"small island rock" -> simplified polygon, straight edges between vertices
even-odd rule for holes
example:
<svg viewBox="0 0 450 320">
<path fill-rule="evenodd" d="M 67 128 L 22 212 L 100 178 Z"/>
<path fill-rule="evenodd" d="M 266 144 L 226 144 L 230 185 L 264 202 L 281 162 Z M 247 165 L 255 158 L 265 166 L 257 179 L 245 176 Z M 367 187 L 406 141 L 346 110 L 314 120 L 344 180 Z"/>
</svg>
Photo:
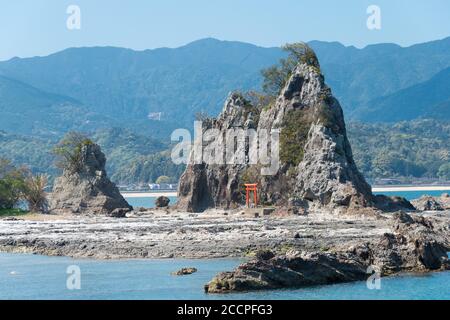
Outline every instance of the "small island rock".
<svg viewBox="0 0 450 320">
<path fill-rule="evenodd" d="M 188 268 L 183 268 L 177 271 L 172 273 L 172 275 L 178 276 L 189 275 L 197 272 L 197 269 L 192 267 Z"/>
<path fill-rule="evenodd" d="M 168 207 L 169 203 L 170 203 L 170 199 L 168 197 L 164 196 L 161 196 L 157 198 L 155 202 L 155 206 L 159 208 L 163 208 Z"/>
<path fill-rule="evenodd" d="M 106 158 L 100 147 L 95 143 L 83 145 L 80 149 L 80 168 L 75 172 L 65 169 L 62 175 L 55 180 L 53 191 L 50 200 L 50 212 L 56 214 L 77 214 L 75 215 L 87 214 L 113 216 L 124 216 L 124 212 L 132 211 L 132 208 L 123 197 L 114 183 L 110 181 L 105 170 Z"/>
</svg>

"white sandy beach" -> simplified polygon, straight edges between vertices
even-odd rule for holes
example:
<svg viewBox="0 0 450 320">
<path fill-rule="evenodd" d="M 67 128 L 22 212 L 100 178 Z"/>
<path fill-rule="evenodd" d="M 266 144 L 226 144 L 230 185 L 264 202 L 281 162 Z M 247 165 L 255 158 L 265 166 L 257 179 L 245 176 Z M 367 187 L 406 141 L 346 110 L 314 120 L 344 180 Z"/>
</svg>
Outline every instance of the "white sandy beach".
<svg viewBox="0 0 450 320">
<path fill-rule="evenodd" d="M 408 191 L 448 191 L 450 190 L 450 186 L 392 186 L 390 187 L 373 187 L 372 190 L 374 192 L 392 192 L 401 191 L 399 192 Z"/>
<path fill-rule="evenodd" d="M 394 186 L 384 187 L 386 186 L 380 187 L 376 186 L 372 188 L 372 192 L 393 192 L 416 191 L 450 191 L 450 186 Z M 164 196 L 169 197 L 177 197 L 177 191 L 163 191 L 161 192 L 122 192 L 122 196 L 129 198 L 154 197 Z"/>
<path fill-rule="evenodd" d="M 170 197 L 177 197 L 177 192 L 173 191 L 174 192 L 168 191 L 166 192 L 121 192 L 122 195 L 127 198 L 133 198 L 152 197 L 157 197 L 161 196 Z"/>
</svg>

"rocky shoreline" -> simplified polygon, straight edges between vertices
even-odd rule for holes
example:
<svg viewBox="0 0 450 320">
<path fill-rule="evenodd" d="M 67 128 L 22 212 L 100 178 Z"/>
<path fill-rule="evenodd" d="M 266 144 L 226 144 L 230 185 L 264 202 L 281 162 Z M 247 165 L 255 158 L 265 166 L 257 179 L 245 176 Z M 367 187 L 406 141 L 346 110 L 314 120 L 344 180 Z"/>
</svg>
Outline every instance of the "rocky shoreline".
<svg viewBox="0 0 450 320">
<path fill-rule="evenodd" d="M 288 288 L 297 288 L 309 286 L 366 280 L 374 271 L 381 276 L 387 276 L 403 272 L 425 272 L 450 270 L 450 262 L 447 253 L 450 249 L 449 236 L 449 226 L 448 222 L 441 225 L 437 224 L 437 220 L 399 212 L 390 219 L 391 231 L 384 234 L 377 239 L 368 241 L 361 240 L 360 244 L 352 245 L 344 244 L 326 252 L 318 251 L 301 251 L 293 250 L 281 255 L 276 255 L 269 251 L 263 251 L 252 261 L 244 263 L 231 272 L 222 272 L 212 279 L 205 287 L 205 293 L 221 293 Z"/>
<path fill-rule="evenodd" d="M 126 218 L 118 218 L 98 216 L 73 216 L 43 215 L 26 217 L 4 218 L 0 220 L 0 251 L 14 253 L 29 253 L 53 256 L 67 256 L 77 258 L 106 259 L 151 259 L 180 258 L 203 259 L 234 257 L 245 257 L 250 260 L 233 271 L 219 274 L 205 287 L 206 292 L 217 293 L 305 286 L 368 279 L 367 266 L 373 265 L 381 268 L 383 275 L 405 272 L 424 272 L 448 269 L 449 265 L 443 255 L 450 250 L 450 211 L 387 214 L 379 212 L 371 214 L 333 215 L 323 212 L 306 215 L 284 214 L 274 212 L 270 215 L 256 217 L 252 210 L 210 210 L 201 214 L 187 213 L 165 208 L 148 211 L 139 210 L 128 213 Z M 270 252 L 268 256 L 261 258 L 261 252 Z"/>
<path fill-rule="evenodd" d="M 207 293 L 218 293 L 308 286 L 366 279 L 369 268 L 378 268 L 382 276 L 408 271 L 424 272 L 449 269 L 450 233 L 450 199 L 447 194 L 439 198 L 423 197 L 412 204 L 404 198 L 372 194 L 370 186 L 356 167 L 346 130 L 342 108 L 325 82 L 315 53 L 305 44 L 289 46 L 290 57 L 295 64 L 291 72 L 282 75 L 285 79 L 272 103 L 265 105 L 241 93 L 230 94 L 219 117 L 202 121 L 201 134 L 213 133 L 217 140 L 202 139 L 200 144 L 192 149 L 189 163 L 180 179 L 177 205 L 169 208 L 170 198 L 161 195 L 155 202 L 157 209 L 133 209 L 108 177 L 105 168 L 106 158 L 100 147 L 84 136 L 72 135 L 61 145 L 66 154 L 62 176 L 56 179 L 49 203 L 49 215 L 0 219 L 0 251 L 101 259 L 160 258 L 205 258 L 242 257 L 254 258 L 232 271 L 220 273 L 204 287 Z M 258 199 L 253 203 L 257 208 L 244 208 L 243 186 L 258 185 Z M 274 155 L 269 167 L 260 167 L 264 163 L 257 159 L 256 146 L 270 149 Z M 251 133 L 254 138 L 234 136 L 229 133 Z M 179 272 L 185 274 L 196 271 L 193 267 Z M 217 160 L 209 163 L 212 149 Z M 275 135 L 268 142 L 268 133 Z"/>
<path fill-rule="evenodd" d="M 209 258 L 250 256 L 259 249 L 285 250 L 299 248 L 303 250 L 323 250 L 347 243 L 357 243 L 363 239 L 367 240 L 376 238 L 389 230 L 388 218 L 381 217 L 350 216 L 346 217 L 329 215 L 325 213 L 306 216 L 294 215 L 282 216 L 275 215 L 256 218 L 254 214 L 241 211 L 212 210 L 199 214 L 171 211 L 167 209 L 153 210 L 145 212 L 132 212 L 122 219 L 99 216 L 73 216 L 41 215 L 36 219 L 22 218 L 4 219 L 0 220 L 0 250 L 10 252 L 26 252 L 39 254 L 101 259 L 140 258 Z"/>
<path fill-rule="evenodd" d="M 241 210 L 210 210 L 201 214 L 180 212 L 167 209 L 154 209 L 144 212 L 134 211 L 122 219 L 102 216 L 70 216 L 46 215 L 0 219 L 0 252 L 17 252 L 99 259 L 146 258 L 210 258 L 251 256 L 259 249 L 269 249 L 279 254 L 289 250 L 314 251 L 325 251 L 375 240 L 384 234 L 392 231 L 392 214 L 360 215 L 337 216 L 324 213 L 318 213 L 305 216 L 292 214 L 281 217 L 275 213 L 269 216 L 256 217 Z M 423 214 L 433 220 L 435 225 L 448 232 L 450 210 Z M 449 241 L 450 234 L 443 235 Z"/>
</svg>

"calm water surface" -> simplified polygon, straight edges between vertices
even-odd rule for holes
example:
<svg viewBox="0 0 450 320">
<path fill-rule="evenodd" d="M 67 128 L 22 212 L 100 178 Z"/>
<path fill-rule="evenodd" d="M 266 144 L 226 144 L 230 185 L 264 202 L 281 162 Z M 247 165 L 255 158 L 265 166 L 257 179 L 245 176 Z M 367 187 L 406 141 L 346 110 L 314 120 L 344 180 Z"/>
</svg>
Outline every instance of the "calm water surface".
<svg viewBox="0 0 450 320">
<path fill-rule="evenodd" d="M 126 201 L 132 206 L 136 208 L 139 207 L 150 208 L 154 208 L 155 206 L 155 201 L 158 197 L 136 197 L 138 198 L 132 197 L 127 197 L 125 196 Z M 177 201 L 177 197 L 168 197 L 170 200 L 170 205 L 174 205 Z"/>
<path fill-rule="evenodd" d="M 444 193 L 450 193 L 450 191 L 446 190 L 436 190 L 434 191 L 403 191 L 383 192 L 374 192 L 374 194 L 383 194 L 389 196 L 398 196 L 406 198 L 408 200 L 412 200 L 417 199 L 424 195 L 435 196 L 440 196 Z"/>
<path fill-rule="evenodd" d="M 389 196 L 400 196 L 405 198 L 409 200 L 417 199 L 424 195 L 436 196 L 440 196 L 444 193 L 450 193 L 449 191 L 441 190 L 436 191 L 406 191 L 384 192 L 376 192 L 373 194 L 383 194 Z M 156 197 L 129 198 L 125 197 L 126 200 L 134 207 L 140 207 L 151 208 L 155 207 L 155 203 Z M 177 197 L 169 197 L 171 206 L 177 202 Z"/>
<path fill-rule="evenodd" d="M 234 269 L 243 260 L 231 259 L 189 260 L 135 260 L 113 261 L 77 260 L 69 258 L 19 254 L 0 254 L 0 299 L 192 299 L 450 299 L 450 272 L 435 273 L 424 275 L 399 276 L 390 278 L 381 278 L 381 290 L 369 290 L 364 282 L 315 287 L 296 290 L 286 290 L 224 295 L 207 295 L 203 293 L 203 287 L 217 272 Z M 66 286 L 67 277 L 66 270 L 70 265 L 78 265 L 81 271 L 81 290 L 68 290 Z M 198 272 L 189 276 L 180 277 L 170 276 L 171 272 L 186 266 L 198 267 Z"/>
</svg>

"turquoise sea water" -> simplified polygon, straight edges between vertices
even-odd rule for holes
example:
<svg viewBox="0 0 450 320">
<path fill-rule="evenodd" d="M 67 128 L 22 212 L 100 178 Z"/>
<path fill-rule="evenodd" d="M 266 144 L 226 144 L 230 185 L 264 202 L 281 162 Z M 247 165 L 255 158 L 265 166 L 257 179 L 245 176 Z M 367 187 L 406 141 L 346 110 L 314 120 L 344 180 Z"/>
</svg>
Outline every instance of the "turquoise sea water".
<svg viewBox="0 0 450 320">
<path fill-rule="evenodd" d="M 424 195 L 435 196 L 440 196 L 444 193 L 450 193 L 450 191 L 438 190 L 440 191 L 405 191 L 385 192 L 374 192 L 374 194 L 383 194 L 389 196 L 398 196 L 406 198 L 408 200 L 412 200 L 417 199 Z"/>
<path fill-rule="evenodd" d="M 134 198 L 128 197 L 124 197 L 130 205 L 136 208 L 139 207 L 150 208 L 154 208 L 155 206 L 155 201 L 158 197 L 144 197 Z M 177 201 L 177 197 L 168 197 L 170 200 L 170 205 L 174 205 Z"/>
<path fill-rule="evenodd" d="M 243 260 L 231 259 L 197 260 L 136 260 L 114 261 L 78 260 L 62 257 L 50 257 L 20 254 L 0 254 L 0 299 L 131 299 L 165 299 L 169 300 L 198 299 L 363 299 L 450 299 L 450 272 L 433 273 L 425 275 L 412 275 L 381 278 L 381 290 L 369 290 L 365 281 L 361 282 L 323 286 L 293 290 L 284 290 L 224 295 L 205 295 L 202 287 L 218 272 L 232 269 Z M 68 290 L 66 284 L 68 276 L 66 272 L 68 267 L 74 265 L 79 266 L 81 273 L 81 290 Z M 198 267 L 198 272 L 192 275 L 181 277 L 170 276 L 171 272 L 186 266 Z"/>
<path fill-rule="evenodd" d="M 417 199 L 424 195 L 436 196 L 440 196 L 444 193 L 450 193 L 449 191 L 440 190 L 438 191 L 406 191 L 384 192 L 375 192 L 375 194 L 383 194 L 389 196 L 399 196 L 404 197 L 409 200 Z M 134 207 L 138 207 L 153 208 L 155 204 L 156 197 L 152 197 L 132 198 L 125 197 L 129 204 Z M 171 206 L 177 202 L 177 197 L 169 197 Z"/>
</svg>

